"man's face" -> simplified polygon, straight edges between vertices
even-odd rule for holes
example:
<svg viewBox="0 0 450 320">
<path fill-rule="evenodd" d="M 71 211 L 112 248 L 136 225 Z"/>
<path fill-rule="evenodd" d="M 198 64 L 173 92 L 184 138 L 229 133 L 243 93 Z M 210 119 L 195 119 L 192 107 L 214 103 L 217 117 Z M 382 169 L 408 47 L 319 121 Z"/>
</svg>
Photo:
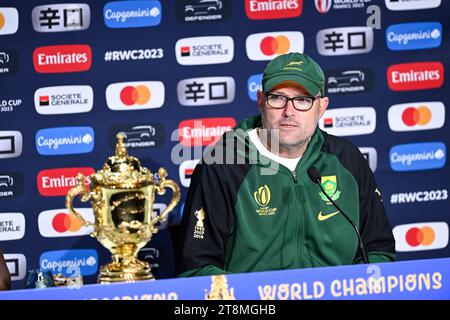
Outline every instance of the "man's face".
<svg viewBox="0 0 450 320">
<path fill-rule="evenodd" d="M 312 108 L 307 111 L 297 111 L 290 100 L 283 109 L 273 109 L 267 104 L 263 91 L 258 91 L 258 109 L 262 116 L 262 121 L 263 129 L 269 129 L 269 138 L 268 136 L 269 147 L 270 149 L 270 141 L 277 141 L 273 139 L 279 139 L 279 156 L 296 157 L 303 154 L 306 149 L 310 138 L 313 134 L 317 126 L 318 121 L 322 116 L 328 105 L 328 98 L 315 99 Z M 297 86 L 281 85 L 274 88 L 270 93 L 275 94 L 283 95 L 290 98 L 300 96 L 311 96 L 304 88 Z"/>
</svg>

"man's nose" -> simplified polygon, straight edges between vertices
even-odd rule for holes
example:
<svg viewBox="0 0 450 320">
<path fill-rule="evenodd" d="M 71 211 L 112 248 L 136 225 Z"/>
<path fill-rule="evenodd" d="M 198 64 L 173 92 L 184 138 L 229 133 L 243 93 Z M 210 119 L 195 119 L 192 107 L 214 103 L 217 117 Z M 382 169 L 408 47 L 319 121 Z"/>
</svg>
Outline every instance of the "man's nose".
<svg viewBox="0 0 450 320">
<path fill-rule="evenodd" d="M 295 111 L 295 109 L 293 103 L 294 103 L 293 100 L 289 100 L 286 105 L 284 109 L 283 110 L 283 115 L 286 116 L 290 116 L 294 115 Z"/>
</svg>

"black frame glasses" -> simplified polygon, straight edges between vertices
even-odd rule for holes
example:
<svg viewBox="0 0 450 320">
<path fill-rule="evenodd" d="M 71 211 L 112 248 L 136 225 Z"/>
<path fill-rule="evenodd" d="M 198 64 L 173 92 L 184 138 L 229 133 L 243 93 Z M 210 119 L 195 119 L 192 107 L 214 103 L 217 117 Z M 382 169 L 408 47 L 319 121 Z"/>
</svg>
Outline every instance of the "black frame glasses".
<svg viewBox="0 0 450 320">
<path fill-rule="evenodd" d="M 269 107 L 275 109 L 281 109 L 285 108 L 288 102 L 291 101 L 294 107 L 297 111 L 307 111 L 311 109 L 313 105 L 315 100 L 323 97 L 321 96 L 298 96 L 290 98 L 281 94 L 265 93 L 265 99 Z M 278 105 L 273 105 L 275 98 L 278 98 L 285 101 L 282 104 Z M 271 102 L 269 102 L 272 101 L 272 105 Z"/>
</svg>

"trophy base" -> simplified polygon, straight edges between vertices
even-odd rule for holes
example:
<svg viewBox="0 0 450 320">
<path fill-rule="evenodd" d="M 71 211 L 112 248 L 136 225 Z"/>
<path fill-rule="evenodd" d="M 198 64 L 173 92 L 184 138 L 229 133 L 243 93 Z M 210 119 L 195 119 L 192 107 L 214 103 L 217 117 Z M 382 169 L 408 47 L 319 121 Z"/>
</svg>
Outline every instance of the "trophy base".
<svg viewBox="0 0 450 320">
<path fill-rule="evenodd" d="M 133 282 L 145 280 L 155 280 L 153 275 L 149 266 L 134 268 L 125 268 L 121 265 L 113 262 L 105 266 L 101 267 L 97 281 L 97 283 L 103 284 L 123 282 Z"/>
</svg>

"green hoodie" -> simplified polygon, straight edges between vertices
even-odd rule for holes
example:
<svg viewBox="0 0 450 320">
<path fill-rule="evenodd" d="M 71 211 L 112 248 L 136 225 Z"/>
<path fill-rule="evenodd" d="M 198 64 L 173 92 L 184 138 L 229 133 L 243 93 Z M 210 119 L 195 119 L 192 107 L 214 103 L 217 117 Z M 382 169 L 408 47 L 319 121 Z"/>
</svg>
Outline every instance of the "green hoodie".
<svg viewBox="0 0 450 320">
<path fill-rule="evenodd" d="M 181 239 L 177 252 L 177 271 L 182 276 L 193 276 L 315 267 L 360 263 L 361 259 L 358 249 L 358 238 L 352 226 L 331 203 L 307 174 L 308 168 L 315 167 L 321 174 L 321 183 L 328 194 L 358 227 L 371 262 L 393 261 L 395 242 L 386 215 L 380 193 L 369 165 L 357 147 L 347 140 L 330 135 L 317 128 L 305 152 L 293 172 L 287 168 L 261 155 L 249 140 L 247 131 L 261 126 L 261 116 L 256 116 L 243 121 L 232 131 L 227 133 L 213 148 L 207 149 L 202 160 L 195 168 L 185 204 L 181 228 Z"/>
</svg>

